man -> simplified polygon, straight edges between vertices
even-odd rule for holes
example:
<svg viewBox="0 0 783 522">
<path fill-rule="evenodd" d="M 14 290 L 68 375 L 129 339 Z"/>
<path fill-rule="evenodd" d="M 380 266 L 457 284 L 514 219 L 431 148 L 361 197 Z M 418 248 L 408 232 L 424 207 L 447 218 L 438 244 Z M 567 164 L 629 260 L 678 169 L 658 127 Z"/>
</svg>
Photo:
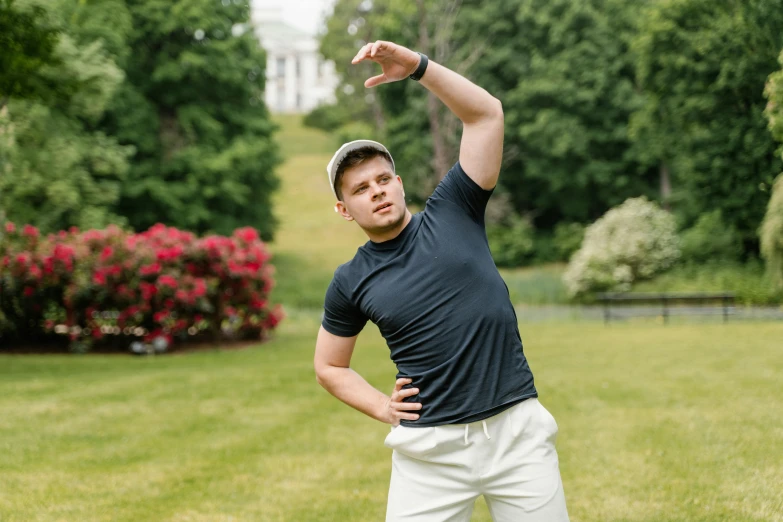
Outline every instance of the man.
<svg viewBox="0 0 783 522">
<path fill-rule="evenodd" d="M 504 123 L 501 103 L 481 88 L 456 73 L 404 47 L 381 40 L 363 47 L 351 63 L 371 60 L 381 65 L 382 73 L 365 81 L 366 88 L 411 77 L 437 96 L 464 123 L 459 159 L 430 197 L 424 211 L 412 216 L 406 207 L 402 181 L 385 146 L 367 139 L 344 144 L 326 167 L 337 202 L 335 209 L 347 221 L 355 221 L 370 238 L 351 261 L 337 268 L 326 295 L 324 319 L 318 335 L 314 359 L 318 382 L 341 401 L 393 427 L 384 444 L 394 450 L 386 521 L 469 521 L 475 499 L 483 494 L 495 522 L 559 522 L 568 520 L 555 446 L 558 425 L 540 403 L 522 347 L 515 313 L 506 287 L 492 260 L 484 227 L 484 210 L 498 178 L 501 163 Z M 369 319 L 379 327 L 399 372 L 391 397 L 373 388 L 349 367 L 358 334 Z"/>
</svg>

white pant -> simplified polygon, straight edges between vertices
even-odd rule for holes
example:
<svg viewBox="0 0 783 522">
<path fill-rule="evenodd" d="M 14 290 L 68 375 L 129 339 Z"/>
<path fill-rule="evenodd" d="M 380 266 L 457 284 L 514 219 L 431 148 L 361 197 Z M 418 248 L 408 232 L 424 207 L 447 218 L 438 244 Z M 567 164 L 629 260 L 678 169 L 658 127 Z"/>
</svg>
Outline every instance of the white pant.
<svg viewBox="0 0 783 522">
<path fill-rule="evenodd" d="M 472 423 L 421 428 L 396 426 L 384 441 L 385 445 L 393 449 L 391 481 L 387 509 L 387 522 L 408 521 L 431 522 L 466 522 L 470 520 L 474 503 L 479 495 L 483 494 L 494 522 L 567 522 L 568 518 L 555 445 L 558 428 L 554 418 L 534 397 L 485 420 Z"/>
</svg>

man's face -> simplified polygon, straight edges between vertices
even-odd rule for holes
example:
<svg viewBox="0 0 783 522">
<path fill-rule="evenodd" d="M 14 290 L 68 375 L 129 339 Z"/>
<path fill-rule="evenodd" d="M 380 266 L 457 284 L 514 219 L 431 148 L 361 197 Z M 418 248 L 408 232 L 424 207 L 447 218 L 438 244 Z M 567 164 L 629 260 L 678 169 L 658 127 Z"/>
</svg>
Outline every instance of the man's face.
<svg viewBox="0 0 783 522">
<path fill-rule="evenodd" d="M 346 170 L 341 179 L 342 201 L 337 204 L 338 211 L 347 219 L 356 221 L 372 238 L 393 230 L 401 224 L 405 218 L 406 208 L 401 178 L 393 173 L 390 163 L 382 156 L 378 156 Z"/>
</svg>

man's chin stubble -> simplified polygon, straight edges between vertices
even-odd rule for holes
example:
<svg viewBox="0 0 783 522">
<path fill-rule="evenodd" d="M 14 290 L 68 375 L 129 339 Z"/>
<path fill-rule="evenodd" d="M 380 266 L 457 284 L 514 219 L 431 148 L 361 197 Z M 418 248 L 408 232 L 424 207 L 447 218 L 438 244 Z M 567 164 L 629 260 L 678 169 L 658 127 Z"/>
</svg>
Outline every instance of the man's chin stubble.
<svg viewBox="0 0 783 522">
<path fill-rule="evenodd" d="M 369 228 L 365 229 L 366 231 L 371 233 L 375 235 L 380 235 L 392 231 L 400 226 L 404 222 L 405 216 L 404 210 L 400 217 L 387 225 Z"/>
</svg>

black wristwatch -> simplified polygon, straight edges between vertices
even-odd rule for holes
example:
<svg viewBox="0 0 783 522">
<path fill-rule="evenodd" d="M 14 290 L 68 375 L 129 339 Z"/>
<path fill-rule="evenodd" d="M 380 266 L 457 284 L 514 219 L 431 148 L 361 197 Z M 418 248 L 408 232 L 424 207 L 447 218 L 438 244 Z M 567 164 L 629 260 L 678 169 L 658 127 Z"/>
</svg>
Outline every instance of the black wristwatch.
<svg viewBox="0 0 783 522">
<path fill-rule="evenodd" d="M 420 62 L 417 69 L 408 77 L 413 80 L 418 81 L 422 78 L 427 68 L 428 64 L 428 57 L 422 53 L 418 53 L 420 56 Z"/>
</svg>

